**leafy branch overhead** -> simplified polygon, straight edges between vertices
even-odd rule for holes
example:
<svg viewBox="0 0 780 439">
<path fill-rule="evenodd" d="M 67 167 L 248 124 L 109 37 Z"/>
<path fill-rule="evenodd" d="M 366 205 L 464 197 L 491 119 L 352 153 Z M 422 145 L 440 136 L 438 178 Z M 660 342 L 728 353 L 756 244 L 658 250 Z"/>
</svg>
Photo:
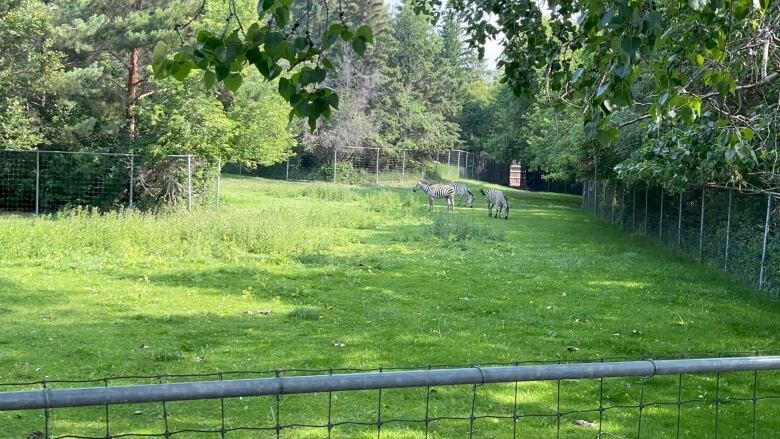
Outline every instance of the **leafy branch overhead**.
<svg viewBox="0 0 780 439">
<path fill-rule="evenodd" d="M 290 119 L 294 117 L 307 118 L 311 129 L 315 130 L 318 117 L 330 117 L 333 109 L 338 109 L 339 99 L 335 91 L 323 84 L 333 64 L 326 54 L 339 41 L 350 43 L 352 50 L 360 55 L 364 54 L 368 45 L 373 43 L 373 32 L 366 24 L 351 30 L 344 20 L 342 11 L 338 11 L 338 21 L 331 23 L 316 41 L 305 22 L 308 13 L 294 21 L 291 17 L 292 0 L 259 0 L 257 7 L 257 19 L 246 31 L 231 7 L 231 17 L 236 19 L 237 28 L 231 32 L 216 33 L 204 29 L 196 33 L 193 44 L 185 44 L 178 48 L 173 56 L 168 55 L 169 49 L 164 42 L 157 43 L 153 53 L 152 66 L 157 79 L 169 77 L 182 81 L 194 70 L 203 70 L 203 84 L 209 89 L 220 82 L 229 90 L 235 92 L 241 86 L 244 76 L 244 68 L 252 64 L 266 80 L 278 79 L 279 93 L 291 106 Z"/>
<path fill-rule="evenodd" d="M 618 132 L 610 119 L 613 114 L 637 103 L 635 86 L 638 78 L 649 75 L 654 79 L 653 102 L 643 102 L 644 116 L 636 119 L 684 125 L 696 124 L 703 114 L 702 105 L 705 101 L 719 102 L 720 117 L 727 119 L 735 112 L 740 91 L 768 85 L 777 77 L 780 66 L 775 48 L 779 40 L 778 2 L 769 0 L 686 0 L 682 1 L 592 0 L 554 0 L 550 2 L 523 0 L 508 2 L 501 0 L 416 0 L 416 9 L 436 17 L 449 8 L 455 9 L 465 22 L 471 45 L 481 50 L 488 39 L 497 39 L 503 47 L 503 56 L 497 65 L 503 68 L 502 82 L 508 83 L 519 97 L 531 97 L 544 92 L 564 103 L 581 107 L 587 137 L 608 144 L 617 140 Z"/>
</svg>

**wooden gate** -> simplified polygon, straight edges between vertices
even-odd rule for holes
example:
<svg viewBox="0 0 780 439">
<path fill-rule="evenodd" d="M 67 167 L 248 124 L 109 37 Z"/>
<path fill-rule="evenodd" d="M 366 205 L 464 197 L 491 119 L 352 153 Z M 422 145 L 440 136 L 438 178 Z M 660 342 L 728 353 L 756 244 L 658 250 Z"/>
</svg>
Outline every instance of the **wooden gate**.
<svg viewBox="0 0 780 439">
<path fill-rule="evenodd" d="M 514 163 L 510 166 L 509 179 L 509 187 L 523 188 L 525 183 L 523 166 L 518 163 Z"/>
</svg>

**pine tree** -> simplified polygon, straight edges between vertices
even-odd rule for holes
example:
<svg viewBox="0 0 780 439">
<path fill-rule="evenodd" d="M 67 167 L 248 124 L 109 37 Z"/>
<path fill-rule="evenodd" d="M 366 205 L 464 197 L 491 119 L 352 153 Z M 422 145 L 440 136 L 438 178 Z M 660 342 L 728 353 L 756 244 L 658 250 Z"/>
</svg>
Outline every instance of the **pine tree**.
<svg viewBox="0 0 780 439">
<path fill-rule="evenodd" d="M 75 66 L 73 70 L 98 68 L 101 72 L 102 82 L 111 96 L 106 96 L 105 103 L 113 102 L 111 107 L 121 107 L 122 119 L 114 121 L 125 128 L 125 133 L 131 145 L 136 141 L 138 129 L 135 109 L 139 101 L 152 94 L 154 90 L 146 68 L 149 64 L 151 50 L 157 42 L 162 40 L 173 41 L 178 38 L 174 29 L 176 25 L 185 21 L 188 13 L 192 13 L 199 2 L 180 0 L 133 0 L 129 2 L 119 2 L 111 0 L 57 0 L 55 4 L 63 52 L 67 53 L 69 64 Z M 106 108 L 95 116 L 101 119 L 106 117 L 114 118 L 121 112 Z"/>
</svg>

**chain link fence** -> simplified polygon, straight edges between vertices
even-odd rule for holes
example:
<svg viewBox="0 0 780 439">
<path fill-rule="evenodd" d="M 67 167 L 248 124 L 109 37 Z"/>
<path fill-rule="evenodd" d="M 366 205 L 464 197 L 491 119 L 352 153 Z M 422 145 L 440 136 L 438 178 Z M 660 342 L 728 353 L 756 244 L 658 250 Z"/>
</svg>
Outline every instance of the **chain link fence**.
<svg viewBox="0 0 780 439">
<path fill-rule="evenodd" d="M 432 182 L 441 182 L 462 179 L 473 179 L 507 186 L 509 179 L 509 165 L 464 150 L 451 150 L 435 153 L 407 150 L 353 147 L 337 147 L 339 148 L 309 150 L 299 147 L 286 162 L 270 166 L 261 166 L 252 169 L 236 164 L 227 164 L 222 170 L 227 173 L 293 181 L 317 181 L 343 183 L 361 185 L 365 184 L 402 183 L 424 180 Z"/>
<path fill-rule="evenodd" d="M 93 208 L 103 211 L 126 208 L 157 209 L 163 206 L 184 205 L 190 209 L 195 205 L 218 203 L 219 165 L 200 160 L 192 155 L 148 156 L 144 155 L 86 152 L 42 151 L 20 151 L 0 150 L 0 211 L 43 214 L 55 212 L 70 208 Z"/>
<path fill-rule="evenodd" d="M 583 207 L 595 215 L 628 231 L 653 238 L 689 257 L 736 275 L 755 287 L 767 291 L 776 296 L 780 293 L 780 194 L 742 191 L 738 189 L 710 186 L 694 187 L 680 193 L 670 193 L 654 185 L 625 185 L 604 180 L 587 180 L 583 186 Z"/>
</svg>

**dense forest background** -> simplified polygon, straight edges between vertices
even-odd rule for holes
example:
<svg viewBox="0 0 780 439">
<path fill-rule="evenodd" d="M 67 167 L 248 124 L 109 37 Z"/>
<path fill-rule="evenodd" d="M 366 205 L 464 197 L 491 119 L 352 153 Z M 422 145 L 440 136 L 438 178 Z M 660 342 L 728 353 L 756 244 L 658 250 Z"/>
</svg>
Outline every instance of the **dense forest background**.
<svg viewBox="0 0 780 439">
<path fill-rule="evenodd" d="M 92 150 L 146 154 L 195 154 L 203 160 L 241 163 L 249 167 L 283 162 L 296 146 L 312 151 L 330 149 L 333 145 L 378 147 L 388 151 L 406 149 L 433 153 L 455 147 L 481 153 L 505 162 L 517 160 L 544 171 L 547 179 L 619 178 L 629 182 L 656 182 L 675 192 L 696 183 L 715 183 L 769 190 L 779 188 L 777 130 L 780 120 L 779 2 L 737 0 L 730 2 L 555 2 L 549 10 L 533 2 L 520 2 L 515 9 L 473 0 L 440 5 L 435 20 L 420 11 L 425 2 L 410 0 L 389 6 L 381 0 L 267 1 L 223 0 L 13 0 L 0 6 L 0 149 Z M 372 31 L 370 44 L 338 44 L 327 47 L 327 75 L 310 79 L 338 95 L 338 109 L 321 118 L 288 118 L 291 106 L 288 80 L 308 66 L 288 65 L 279 77 L 247 63 L 221 81 L 187 68 L 174 70 L 164 79 L 152 74 L 153 49 L 162 41 L 171 57 L 203 31 L 219 37 L 214 59 L 233 59 L 231 37 L 241 26 L 258 20 L 257 9 L 268 6 L 279 29 L 290 28 L 290 44 L 323 34 L 335 20 L 354 30 L 367 25 Z M 496 70 L 487 67 L 478 57 L 488 38 L 503 48 Z"/>
<path fill-rule="evenodd" d="M 0 149 L 42 149 L 80 151 L 134 152 L 140 154 L 195 154 L 204 159 L 239 162 L 246 166 L 268 165 L 285 160 L 297 145 L 313 150 L 342 146 L 378 147 L 387 150 L 409 149 L 434 153 L 454 147 L 483 153 L 505 161 L 522 159 L 540 134 L 532 124 L 549 122 L 545 110 L 521 104 L 464 42 L 461 23 L 452 15 L 434 25 L 426 17 L 415 14 L 407 5 L 389 7 L 380 0 L 358 0 L 345 5 L 349 23 L 369 24 L 374 32 L 374 44 L 360 57 L 348 46 L 335 47 L 331 56 L 335 66 L 326 83 L 340 94 L 340 109 L 311 132 L 303 121 L 288 119 L 289 105 L 277 94 L 277 81 L 269 82 L 248 68 L 242 86 L 235 94 L 220 86 L 208 90 L 194 73 L 181 83 L 173 78 L 155 79 L 150 67 L 153 48 L 159 40 L 174 44 L 204 28 L 223 33 L 230 11 L 222 0 L 207 1 L 201 11 L 199 1 L 58 1 L 19 0 L 0 6 L 0 33 L 6 36 L 0 45 Z M 239 14 L 251 18 L 257 2 L 241 1 L 235 3 Z M 309 25 L 315 27 L 325 21 L 326 5 L 321 3 Z M 192 21 L 185 34 L 176 30 L 183 24 Z"/>
</svg>

